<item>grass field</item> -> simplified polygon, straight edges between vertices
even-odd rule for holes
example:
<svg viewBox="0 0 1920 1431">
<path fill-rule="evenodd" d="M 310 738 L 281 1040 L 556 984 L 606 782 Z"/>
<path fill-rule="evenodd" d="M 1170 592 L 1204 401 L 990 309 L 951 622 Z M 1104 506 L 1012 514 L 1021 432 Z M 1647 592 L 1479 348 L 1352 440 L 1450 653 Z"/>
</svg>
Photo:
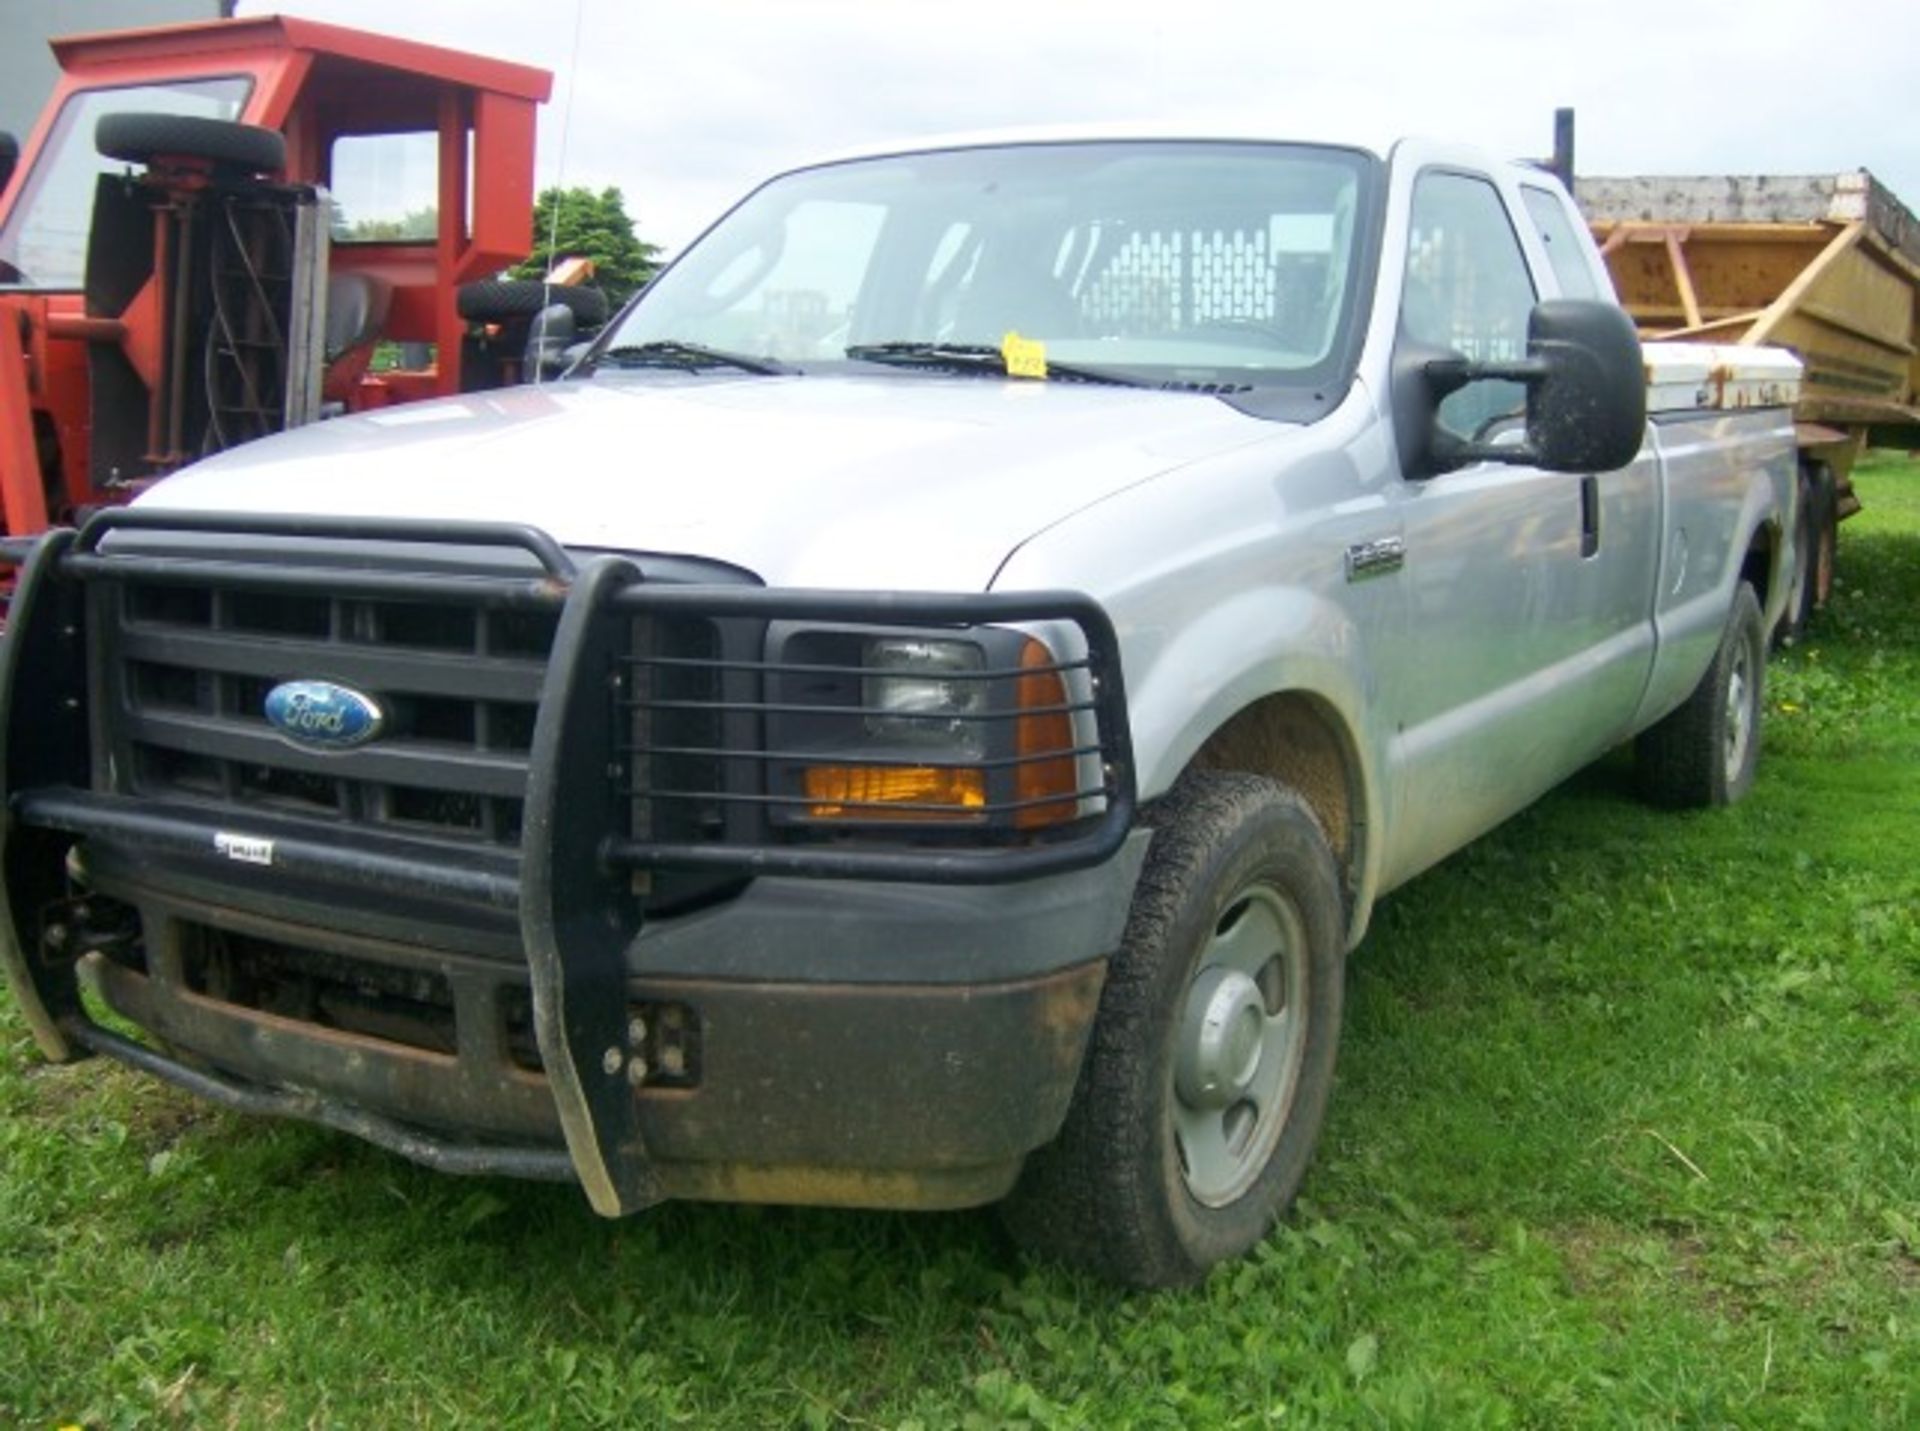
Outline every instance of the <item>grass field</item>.
<svg viewBox="0 0 1920 1431">
<path fill-rule="evenodd" d="M 1349 977 L 1349 1030 L 1328 1135 L 1298 1207 L 1255 1257 L 1186 1294 L 1134 1297 L 1013 1257 L 987 1214 L 915 1217 L 673 1205 L 619 1225 L 597 1221 L 569 1189 L 444 1179 L 326 1132 L 233 1118 L 97 1062 L 61 1070 L 39 1064 L 14 1006 L 0 993 L 0 1425 L 627 1424 L 873 1426 L 1629 1423 L 1894 1427 L 1920 1424 L 1920 466 L 1878 462 L 1860 476 L 1869 511 L 1846 528 L 1840 595 L 1807 640 L 1774 667 L 1762 774 L 1751 800 L 1732 812 L 1679 817 L 1646 811 L 1626 793 L 1626 765 L 1612 759 L 1387 902 Z"/>
</svg>

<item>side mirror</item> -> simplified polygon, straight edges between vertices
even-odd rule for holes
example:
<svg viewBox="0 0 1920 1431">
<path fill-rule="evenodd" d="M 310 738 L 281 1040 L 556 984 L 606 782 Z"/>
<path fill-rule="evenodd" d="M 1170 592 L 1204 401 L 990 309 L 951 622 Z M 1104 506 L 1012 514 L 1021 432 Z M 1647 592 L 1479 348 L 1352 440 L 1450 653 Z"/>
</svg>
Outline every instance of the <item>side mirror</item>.
<svg viewBox="0 0 1920 1431">
<path fill-rule="evenodd" d="M 1643 438 L 1646 413 L 1645 371 L 1638 336 L 1626 312 L 1613 304 L 1588 300 L 1546 300 L 1529 313 L 1528 358 L 1514 363 L 1479 362 L 1409 344 L 1396 366 L 1395 418 L 1409 475 L 1427 475 L 1477 461 L 1536 466 L 1555 471 L 1592 473 L 1624 467 L 1638 454 Z M 1522 382 L 1527 388 L 1524 444 L 1500 445 L 1465 442 L 1435 428 L 1434 415 L 1441 400 L 1471 382 L 1495 379 Z"/>
<path fill-rule="evenodd" d="M 1642 446 L 1646 417 L 1646 375 L 1639 340 L 1631 318 L 1619 306 L 1597 301 L 1553 300 L 1536 305 L 1529 319 L 1529 360 L 1544 365 L 1544 373 L 1529 389 L 1526 417 L 1527 443 L 1533 463 L 1549 470 L 1587 473 L 1613 470 L 1630 464 Z"/>
</svg>

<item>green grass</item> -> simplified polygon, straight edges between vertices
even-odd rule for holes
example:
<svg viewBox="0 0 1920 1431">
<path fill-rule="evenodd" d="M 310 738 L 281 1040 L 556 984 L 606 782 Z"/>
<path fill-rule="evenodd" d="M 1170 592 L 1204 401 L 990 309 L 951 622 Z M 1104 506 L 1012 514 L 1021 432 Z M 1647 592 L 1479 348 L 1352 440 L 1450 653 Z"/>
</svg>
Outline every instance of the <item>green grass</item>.
<svg viewBox="0 0 1920 1431">
<path fill-rule="evenodd" d="M 1859 475 L 1868 510 L 1844 532 L 1841 594 L 1807 640 L 1774 667 L 1762 776 L 1736 811 L 1675 818 L 1636 805 L 1613 759 L 1388 901 L 1350 975 L 1349 1030 L 1331 1125 L 1298 1207 L 1256 1256 L 1186 1294 L 1133 1297 L 1012 1256 L 986 1214 L 923 1217 L 679 1206 L 609 1225 L 566 1189 L 439 1178 L 338 1136 L 225 1115 L 97 1062 L 61 1070 L 37 1062 L 15 1008 L 0 995 L 0 1426 L 512 1423 L 737 1425 L 1694 1424 L 1897 1427 L 1920 1423 L 1920 466 L 1878 462 Z"/>
</svg>

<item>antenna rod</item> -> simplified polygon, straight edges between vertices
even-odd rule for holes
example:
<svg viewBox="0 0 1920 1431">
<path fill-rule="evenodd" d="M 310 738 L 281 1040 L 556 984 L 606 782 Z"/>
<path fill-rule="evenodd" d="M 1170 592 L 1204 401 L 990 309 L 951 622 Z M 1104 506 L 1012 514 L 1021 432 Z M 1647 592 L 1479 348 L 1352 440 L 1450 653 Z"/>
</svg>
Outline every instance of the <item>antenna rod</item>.
<svg viewBox="0 0 1920 1431">
<path fill-rule="evenodd" d="M 1571 194 L 1574 186 L 1575 164 L 1575 110 L 1571 107 L 1561 107 L 1554 110 L 1554 140 L 1550 169 Z"/>
</svg>

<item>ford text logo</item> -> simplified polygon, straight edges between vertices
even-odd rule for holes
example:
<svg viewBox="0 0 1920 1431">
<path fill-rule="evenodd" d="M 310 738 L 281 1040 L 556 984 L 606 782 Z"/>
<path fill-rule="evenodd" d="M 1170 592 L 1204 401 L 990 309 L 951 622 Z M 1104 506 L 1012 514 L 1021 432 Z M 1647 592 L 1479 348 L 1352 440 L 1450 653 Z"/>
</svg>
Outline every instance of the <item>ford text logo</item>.
<svg viewBox="0 0 1920 1431">
<path fill-rule="evenodd" d="M 346 686 L 322 680 L 295 680 L 276 685 L 267 695 L 263 706 L 266 719 L 279 733 L 300 744 L 327 749 L 347 749 L 366 743 L 380 734 L 386 721 L 380 706 L 369 696 Z"/>
</svg>

